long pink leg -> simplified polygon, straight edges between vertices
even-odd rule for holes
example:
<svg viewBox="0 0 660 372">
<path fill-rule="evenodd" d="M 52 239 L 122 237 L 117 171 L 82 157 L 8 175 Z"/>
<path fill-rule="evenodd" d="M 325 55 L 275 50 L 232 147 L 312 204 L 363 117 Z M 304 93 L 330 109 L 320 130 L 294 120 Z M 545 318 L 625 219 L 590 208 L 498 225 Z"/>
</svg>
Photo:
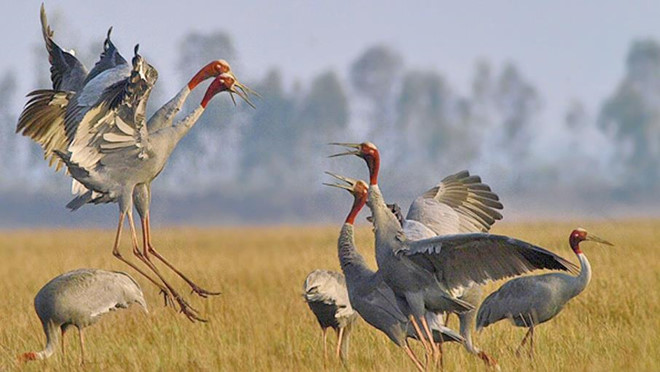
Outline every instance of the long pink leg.
<svg viewBox="0 0 660 372">
<path fill-rule="evenodd" d="M 117 228 L 115 240 L 112 252 L 114 256 L 131 267 L 146 278 L 160 289 L 161 293 L 164 295 L 166 304 L 170 301 L 169 294 L 168 290 L 161 284 L 152 278 L 136 265 L 128 260 L 122 256 L 118 249 L 120 241 L 122 228 L 125 216 L 126 213 L 120 212 L 118 227 Z"/>
<path fill-rule="evenodd" d="M 404 351 L 405 351 L 407 356 L 412 360 L 418 370 L 421 372 L 425 371 L 424 367 L 415 355 L 410 347 L 409 347 L 409 346 L 406 340 L 406 344 L 403 347 Z"/>
<path fill-rule="evenodd" d="M 154 265 L 140 252 L 132 214 L 132 210 L 128 212 L 129 226 L 131 233 L 133 248 L 133 253 L 150 268 L 153 273 L 157 276 L 169 291 L 180 306 L 180 310 L 190 321 L 197 321 L 206 322 L 206 320 L 197 316 L 197 310 L 190 306 L 165 279 Z"/>
<path fill-rule="evenodd" d="M 193 292 L 204 298 L 208 297 L 208 295 L 218 295 L 222 293 L 218 292 L 212 292 L 199 287 L 198 285 L 188 278 L 155 249 L 151 242 L 151 236 L 149 212 L 147 212 L 145 217 L 141 218 L 143 241 L 144 256 L 149 259 L 148 253 L 150 253 L 162 262 L 186 282 L 191 287 Z"/>
</svg>

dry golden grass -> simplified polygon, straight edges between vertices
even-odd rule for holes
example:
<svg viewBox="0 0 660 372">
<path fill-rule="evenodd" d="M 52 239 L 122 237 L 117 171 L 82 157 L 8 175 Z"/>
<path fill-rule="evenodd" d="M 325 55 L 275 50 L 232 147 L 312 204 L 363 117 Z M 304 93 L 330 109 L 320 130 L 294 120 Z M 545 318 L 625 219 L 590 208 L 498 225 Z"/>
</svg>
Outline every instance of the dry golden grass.
<svg viewBox="0 0 660 372">
<path fill-rule="evenodd" d="M 111 314 L 85 330 L 88 370 L 263 370 L 282 371 L 323 370 L 318 325 L 301 297 L 301 285 L 307 273 L 316 268 L 338 269 L 335 243 L 340 226 L 331 227 L 237 228 L 207 229 L 177 228 L 154 231 L 156 246 L 185 272 L 209 289 L 222 291 L 223 295 L 205 300 L 188 296 L 210 322 L 206 324 L 193 324 L 169 308 L 164 308 L 155 288 L 111 256 L 109 249 L 114 235 L 112 231 L 27 231 L 5 232 L 0 236 L 0 325 L 0 370 L 17 370 L 16 357 L 21 352 L 42 349 L 45 338 L 32 304 L 34 296 L 41 286 L 54 276 L 75 268 L 92 267 L 128 271 L 141 283 L 150 306 L 150 314 L 145 314 L 137 307 Z M 513 352 L 525 332 L 502 321 L 476 336 L 478 345 L 499 360 L 503 370 L 576 371 L 637 370 L 642 371 L 660 370 L 660 263 L 658 251 L 660 221 L 627 221 L 586 224 L 585 228 L 615 243 L 617 247 L 603 247 L 585 242 L 583 249 L 591 260 L 594 273 L 592 281 L 586 291 L 571 302 L 557 318 L 537 328 L 535 361 L 514 357 Z M 383 335 L 360 321 L 352 337 L 349 370 L 412 370 L 412 366 L 402 352 Z M 499 224 L 493 232 L 511 235 L 542 245 L 576 262 L 567 245 L 568 234 L 577 224 Z M 68 333 L 66 356 L 59 351 L 48 360 L 29 363 L 19 368 L 27 370 L 80 370 L 76 331 Z M 457 345 L 447 345 L 445 359 L 445 370 L 486 370 L 481 362 Z M 373 248 L 369 228 L 360 228 L 357 245 L 372 264 Z M 341 370 L 339 363 L 331 358 L 327 367 L 331 370 Z M 182 291 L 188 292 L 180 281 L 172 278 Z M 501 283 L 487 286 L 488 293 Z M 123 251 L 129 250 L 124 236 Z M 450 325 L 456 327 L 457 320 L 453 318 Z"/>
</svg>

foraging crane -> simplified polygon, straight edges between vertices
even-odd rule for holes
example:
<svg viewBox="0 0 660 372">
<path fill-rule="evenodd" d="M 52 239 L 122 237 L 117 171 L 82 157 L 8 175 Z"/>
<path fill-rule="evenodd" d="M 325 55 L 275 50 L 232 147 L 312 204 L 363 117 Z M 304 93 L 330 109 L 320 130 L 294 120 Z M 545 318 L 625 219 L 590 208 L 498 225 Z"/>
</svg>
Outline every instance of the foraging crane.
<svg viewBox="0 0 660 372">
<path fill-rule="evenodd" d="M 351 306 L 349 299 L 345 280 L 343 275 L 334 271 L 322 270 L 314 270 L 307 276 L 303 286 L 305 300 L 317 319 L 322 331 L 322 338 L 324 353 L 324 361 L 327 360 L 327 345 L 326 340 L 327 332 L 327 328 L 332 327 L 337 334 L 336 356 L 345 364 L 348 359 L 349 339 L 353 324 L 357 319 L 357 314 Z"/>
<path fill-rule="evenodd" d="M 74 325 L 78 330 L 81 352 L 81 364 L 84 364 L 84 345 L 82 329 L 97 322 L 101 316 L 116 309 L 127 308 L 132 304 L 137 303 L 147 312 L 147 305 L 140 287 L 136 281 L 126 273 L 96 269 L 78 269 L 58 276 L 47 283 L 37 294 L 34 301 L 35 309 L 43 327 L 47 340 L 45 350 L 28 352 L 19 356 L 20 361 L 38 360 L 50 357 L 54 353 L 61 331 L 62 339 L 62 348 L 64 352 L 64 335 L 67 329 Z"/>
<path fill-rule="evenodd" d="M 354 203 L 342 227 L 338 242 L 338 257 L 346 279 L 346 284 L 351 305 L 367 323 L 386 334 L 396 345 L 402 348 L 421 372 L 424 368 L 409 346 L 407 339 L 412 338 L 419 339 L 411 323 L 399 306 L 406 304 L 398 302 L 393 291 L 386 283 L 379 271 L 375 272 L 368 268 L 364 259 L 355 246 L 353 225 L 356 217 L 367 201 L 368 187 L 364 181 L 356 180 L 326 172 L 344 183 L 325 184 L 347 190 L 354 196 Z M 433 337 L 433 341 L 438 343 L 451 341 L 464 342 L 463 338 L 457 333 L 443 325 L 439 314 L 427 312 L 425 318 L 429 324 Z"/>
<path fill-rule="evenodd" d="M 139 53 L 136 45 L 131 65 L 127 63 L 109 39 L 109 31 L 101 58 L 81 83 L 80 78 L 86 71 L 72 54 L 66 54 L 55 44 L 42 6 L 42 28 L 52 67 L 53 90 L 38 90 L 30 93 L 30 99 L 19 119 L 17 130 L 41 145 L 52 166 L 55 162 L 57 170 L 63 162 L 74 179 L 74 189 L 80 193 L 67 206 L 74 210 L 87 203 L 119 203 L 119 221 L 112 254 L 133 268 L 157 286 L 165 296 L 166 303 L 176 300 L 182 312 L 192 321 L 203 321 L 196 312 L 163 277 L 151 260 L 150 254 L 160 260 L 190 285 L 194 292 L 203 297 L 218 294 L 200 288 L 165 259 L 151 244 L 149 212 L 151 182 L 161 172 L 174 148 L 201 116 L 210 100 L 220 92 L 236 93 L 250 104 L 248 96 L 249 89 L 238 82 L 225 61 L 215 61 L 202 68 L 175 97 L 162 107 L 147 121 L 145 117 L 146 102 L 157 79 L 157 72 Z M 215 77 L 200 104 L 192 113 L 174 124 L 174 118 L 192 89 L 210 77 Z M 124 217 L 128 217 L 134 255 L 141 261 L 160 279 L 160 283 L 122 255 L 118 250 Z M 134 205 L 142 221 L 143 251 L 139 249 L 135 232 L 132 211 Z M 77 90 L 63 92 L 64 87 Z"/>
<path fill-rule="evenodd" d="M 449 296 L 448 292 L 475 284 L 481 284 L 488 281 L 522 274 L 536 269 L 569 270 L 575 266 L 561 257 L 540 247 L 510 237 L 484 233 L 465 233 L 445 235 L 416 241 L 409 240 L 395 216 L 387 206 L 378 186 L 380 155 L 375 145 L 367 142 L 359 144 L 338 144 L 352 149 L 333 156 L 356 155 L 365 161 L 369 170 L 370 184 L 367 204 L 372 212 L 376 249 L 376 260 L 385 282 L 392 288 L 399 302 L 405 304 L 406 313 L 423 343 L 428 354 L 439 355 L 439 349 L 432 341 L 432 334 L 424 315 L 428 311 L 437 313 L 446 311 L 465 312 L 474 308 L 471 304 Z M 487 214 L 471 209 L 459 217 L 477 225 L 489 222 Z"/>
<path fill-rule="evenodd" d="M 585 289 L 591 278 L 591 267 L 587 258 L 582 252 L 579 245 L 583 241 L 592 241 L 611 246 L 612 244 L 592 234 L 581 228 L 576 228 L 569 237 L 569 244 L 579 260 L 581 267 L 578 276 L 572 276 L 561 273 L 550 273 L 541 275 L 521 277 L 509 281 L 487 297 L 480 306 L 477 317 L 477 327 L 478 331 L 502 319 L 509 319 L 515 326 L 529 328 L 516 352 L 517 356 L 528 339 L 530 344 L 529 353 L 533 357 L 533 339 L 535 326 L 554 318 L 563 308 L 569 300 L 578 295 Z"/>
</svg>

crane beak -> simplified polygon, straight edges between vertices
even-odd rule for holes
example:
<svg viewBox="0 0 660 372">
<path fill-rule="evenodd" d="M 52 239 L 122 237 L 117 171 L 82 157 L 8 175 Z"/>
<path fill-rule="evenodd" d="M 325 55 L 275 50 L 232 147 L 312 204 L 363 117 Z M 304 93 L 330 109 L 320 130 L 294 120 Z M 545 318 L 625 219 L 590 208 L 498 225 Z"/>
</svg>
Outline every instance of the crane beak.
<svg viewBox="0 0 660 372">
<path fill-rule="evenodd" d="M 335 178 L 340 181 L 342 181 L 345 183 L 323 183 L 324 185 L 329 186 L 341 188 L 349 191 L 352 192 L 357 182 L 357 180 L 339 175 L 331 172 L 326 171 L 325 173 Z"/>
<path fill-rule="evenodd" d="M 615 245 L 601 238 L 596 236 L 589 233 L 586 237 L 585 240 L 590 241 L 610 246 L 614 246 Z"/>
<path fill-rule="evenodd" d="M 346 147 L 350 149 L 357 149 L 355 150 L 350 150 L 345 152 L 334 154 L 329 156 L 330 158 L 335 157 L 350 155 L 359 155 L 360 153 L 360 144 L 352 143 L 339 143 L 333 142 L 335 143 L 329 143 L 329 145 L 333 145 L 342 146 Z"/>
<path fill-rule="evenodd" d="M 234 94 L 238 95 L 241 98 L 250 106 L 256 110 L 256 107 L 249 98 L 249 94 L 252 94 L 258 97 L 262 97 L 258 93 L 238 81 L 233 73 L 229 72 L 234 79 L 234 84 L 228 90 L 234 105 L 236 105 L 236 101 L 233 95 Z"/>
</svg>

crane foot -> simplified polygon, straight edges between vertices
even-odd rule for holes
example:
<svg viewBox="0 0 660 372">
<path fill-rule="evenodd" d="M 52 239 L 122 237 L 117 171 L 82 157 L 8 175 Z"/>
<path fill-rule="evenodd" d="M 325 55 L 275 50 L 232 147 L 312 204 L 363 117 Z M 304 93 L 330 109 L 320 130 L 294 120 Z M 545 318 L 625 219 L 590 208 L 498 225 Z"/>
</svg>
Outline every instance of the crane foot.
<svg viewBox="0 0 660 372">
<path fill-rule="evenodd" d="M 482 351 L 481 351 L 476 355 L 485 362 L 488 367 L 493 368 L 497 370 L 501 370 L 499 365 L 496 359 L 494 358 Z"/>
<path fill-rule="evenodd" d="M 180 312 L 184 314 L 190 321 L 194 323 L 196 321 L 203 322 L 207 322 L 208 320 L 202 318 L 198 315 L 198 311 L 189 304 L 180 296 L 176 296 L 175 298 L 180 307 Z"/>
<path fill-rule="evenodd" d="M 167 290 L 163 289 L 161 289 L 159 294 L 163 295 L 164 305 L 166 307 L 170 306 L 174 308 L 176 307 L 174 302 Z"/>
<path fill-rule="evenodd" d="M 203 298 L 208 298 L 208 296 L 214 296 L 219 295 L 222 293 L 220 292 L 212 292 L 204 289 L 193 284 L 191 284 L 191 294 L 194 293 L 198 295 Z"/>
</svg>

